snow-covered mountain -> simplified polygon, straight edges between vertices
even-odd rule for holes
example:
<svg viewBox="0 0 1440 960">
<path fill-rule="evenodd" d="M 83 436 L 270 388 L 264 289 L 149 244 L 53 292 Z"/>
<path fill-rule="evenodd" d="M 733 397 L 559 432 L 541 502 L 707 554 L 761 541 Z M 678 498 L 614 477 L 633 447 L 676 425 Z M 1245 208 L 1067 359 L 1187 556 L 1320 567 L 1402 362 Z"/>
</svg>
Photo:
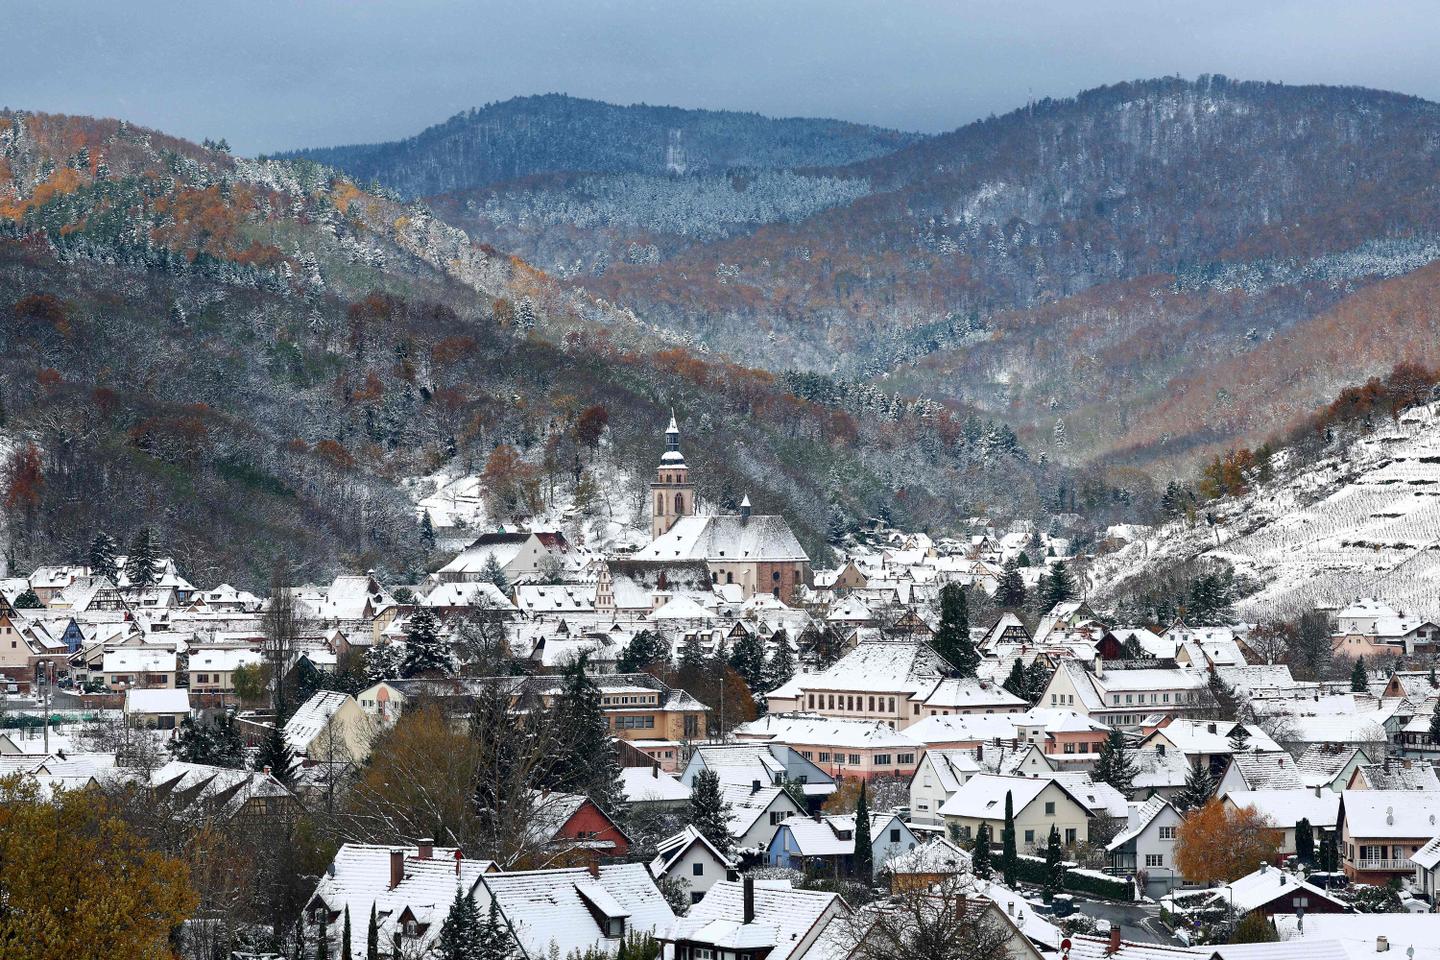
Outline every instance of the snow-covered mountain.
<svg viewBox="0 0 1440 960">
<path fill-rule="evenodd" d="M 1160 527 L 1091 565 L 1089 575 L 1093 590 L 1101 596 L 1114 595 L 1142 571 L 1206 556 L 1230 563 L 1238 575 L 1255 579 L 1264 587 L 1237 604 L 1237 611 L 1249 620 L 1290 616 L 1313 606 L 1333 607 L 1363 596 L 1374 596 L 1407 613 L 1440 618 L 1440 403 L 1405 410 L 1396 422 L 1387 422 L 1337 456 L 1301 466 L 1287 453 L 1276 457 L 1274 478 L 1240 497 L 1227 498 L 1207 508 L 1192 527 L 1183 520 Z M 1213 528 L 1204 520 L 1205 512 L 1214 516 Z"/>
</svg>

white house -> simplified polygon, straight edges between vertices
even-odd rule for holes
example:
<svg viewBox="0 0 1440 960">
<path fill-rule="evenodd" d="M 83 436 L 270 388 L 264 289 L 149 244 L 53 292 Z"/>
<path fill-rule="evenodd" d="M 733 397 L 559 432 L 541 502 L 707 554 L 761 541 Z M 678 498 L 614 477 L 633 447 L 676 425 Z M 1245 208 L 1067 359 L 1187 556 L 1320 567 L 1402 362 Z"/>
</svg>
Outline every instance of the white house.
<svg viewBox="0 0 1440 960">
<path fill-rule="evenodd" d="M 737 863 L 722 853 L 694 827 L 687 825 L 684 830 L 660 842 L 657 846 L 656 856 L 650 864 L 650 870 L 657 881 L 672 877 L 682 881 L 688 889 L 691 902 L 698 903 L 717 882 L 737 879 Z"/>
<path fill-rule="evenodd" d="M 1112 868 L 1138 876 L 1144 873 L 1147 896 L 1157 897 L 1171 891 L 1184 880 L 1176 873 L 1175 850 L 1178 829 L 1184 818 L 1167 799 L 1157 796 L 1143 803 L 1131 805 L 1126 826 L 1107 846 Z"/>
</svg>

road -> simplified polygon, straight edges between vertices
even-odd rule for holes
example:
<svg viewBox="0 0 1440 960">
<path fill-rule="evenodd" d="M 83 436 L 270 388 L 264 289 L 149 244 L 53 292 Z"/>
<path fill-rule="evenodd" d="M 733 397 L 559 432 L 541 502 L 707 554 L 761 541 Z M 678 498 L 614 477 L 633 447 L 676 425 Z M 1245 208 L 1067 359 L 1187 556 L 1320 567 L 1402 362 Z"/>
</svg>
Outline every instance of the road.
<svg viewBox="0 0 1440 960">
<path fill-rule="evenodd" d="M 1159 921 L 1157 905 L 1144 906 L 1092 900 L 1081 900 L 1077 898 L 1075 904 L 1077 911 L 1099 920 L 1099 934 L 1103 936 L 1107 930 L 1106 922 L 1119 922 L 1122 939 L 1138 943 L 1150 943 L 1176 946 L 1176 941 Z"/>
</svg>

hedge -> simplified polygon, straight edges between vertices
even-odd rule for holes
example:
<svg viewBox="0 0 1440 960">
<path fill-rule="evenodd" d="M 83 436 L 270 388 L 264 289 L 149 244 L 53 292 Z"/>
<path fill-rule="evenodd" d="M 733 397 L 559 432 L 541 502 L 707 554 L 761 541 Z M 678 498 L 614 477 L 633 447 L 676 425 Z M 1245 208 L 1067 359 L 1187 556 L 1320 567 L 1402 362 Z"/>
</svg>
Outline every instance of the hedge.
<svg viewBox="0 0 1440 960">
<path fill-rule="evenodd" d="M 1074 862 L 1063 862 L 1064 872 L 1062 876 L 1062 888 L 1067 891 L 1082 893 L 1114 900 L 1129 902 L 1134 900 L 1134 885 L 1127 879 L 1114 877 L 1095 871 L 1080 869 Z M 1017 855 L 1017 881 L 1043 886 L 1047 880 L 1046 862 L 1043 858 L 1024 855 Z M 1003 864 L 997 861 L 994 865 L 997 874 L 1003 870 Z"/>
</svg>

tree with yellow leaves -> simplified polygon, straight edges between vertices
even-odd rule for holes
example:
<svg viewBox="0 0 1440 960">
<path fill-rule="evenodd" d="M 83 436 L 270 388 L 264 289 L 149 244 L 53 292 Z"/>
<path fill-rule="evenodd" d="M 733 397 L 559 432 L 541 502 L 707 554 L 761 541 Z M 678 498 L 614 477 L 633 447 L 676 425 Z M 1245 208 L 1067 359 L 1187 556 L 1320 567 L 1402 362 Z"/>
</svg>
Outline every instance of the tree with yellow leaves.
<svg viewBox="0 0 1440 960">
<path fill-rule="evenodd" d="M 1251 807 L 1234 808 L 1217 799 L 1212 800 L 1190 814 L 1177 831 L 1176 864 L 1180 873 L 1190 882 L 1204 884 L 1230 881 L 1255 871 L 1263 863 L 1273 863 L 1280 846 L 1282 833 L 1266 816 Z"/>
<path fill-rule="evenodd" d="M 172 930 L 189 916 L 197 904 L 183 863 L 154 851 L 118 817 L 108 801 L 92 790 L 62 792 L 51 803 L 41 799 L 34 784 L 12 779 L 0 781 L 0 915 L 0 955 L 10 960 L 47 960 L 58 956 L 73 960 L 112 960 L 118 958 L 167 960 L 172 956 L 168 940 Z"/>
</svg>

